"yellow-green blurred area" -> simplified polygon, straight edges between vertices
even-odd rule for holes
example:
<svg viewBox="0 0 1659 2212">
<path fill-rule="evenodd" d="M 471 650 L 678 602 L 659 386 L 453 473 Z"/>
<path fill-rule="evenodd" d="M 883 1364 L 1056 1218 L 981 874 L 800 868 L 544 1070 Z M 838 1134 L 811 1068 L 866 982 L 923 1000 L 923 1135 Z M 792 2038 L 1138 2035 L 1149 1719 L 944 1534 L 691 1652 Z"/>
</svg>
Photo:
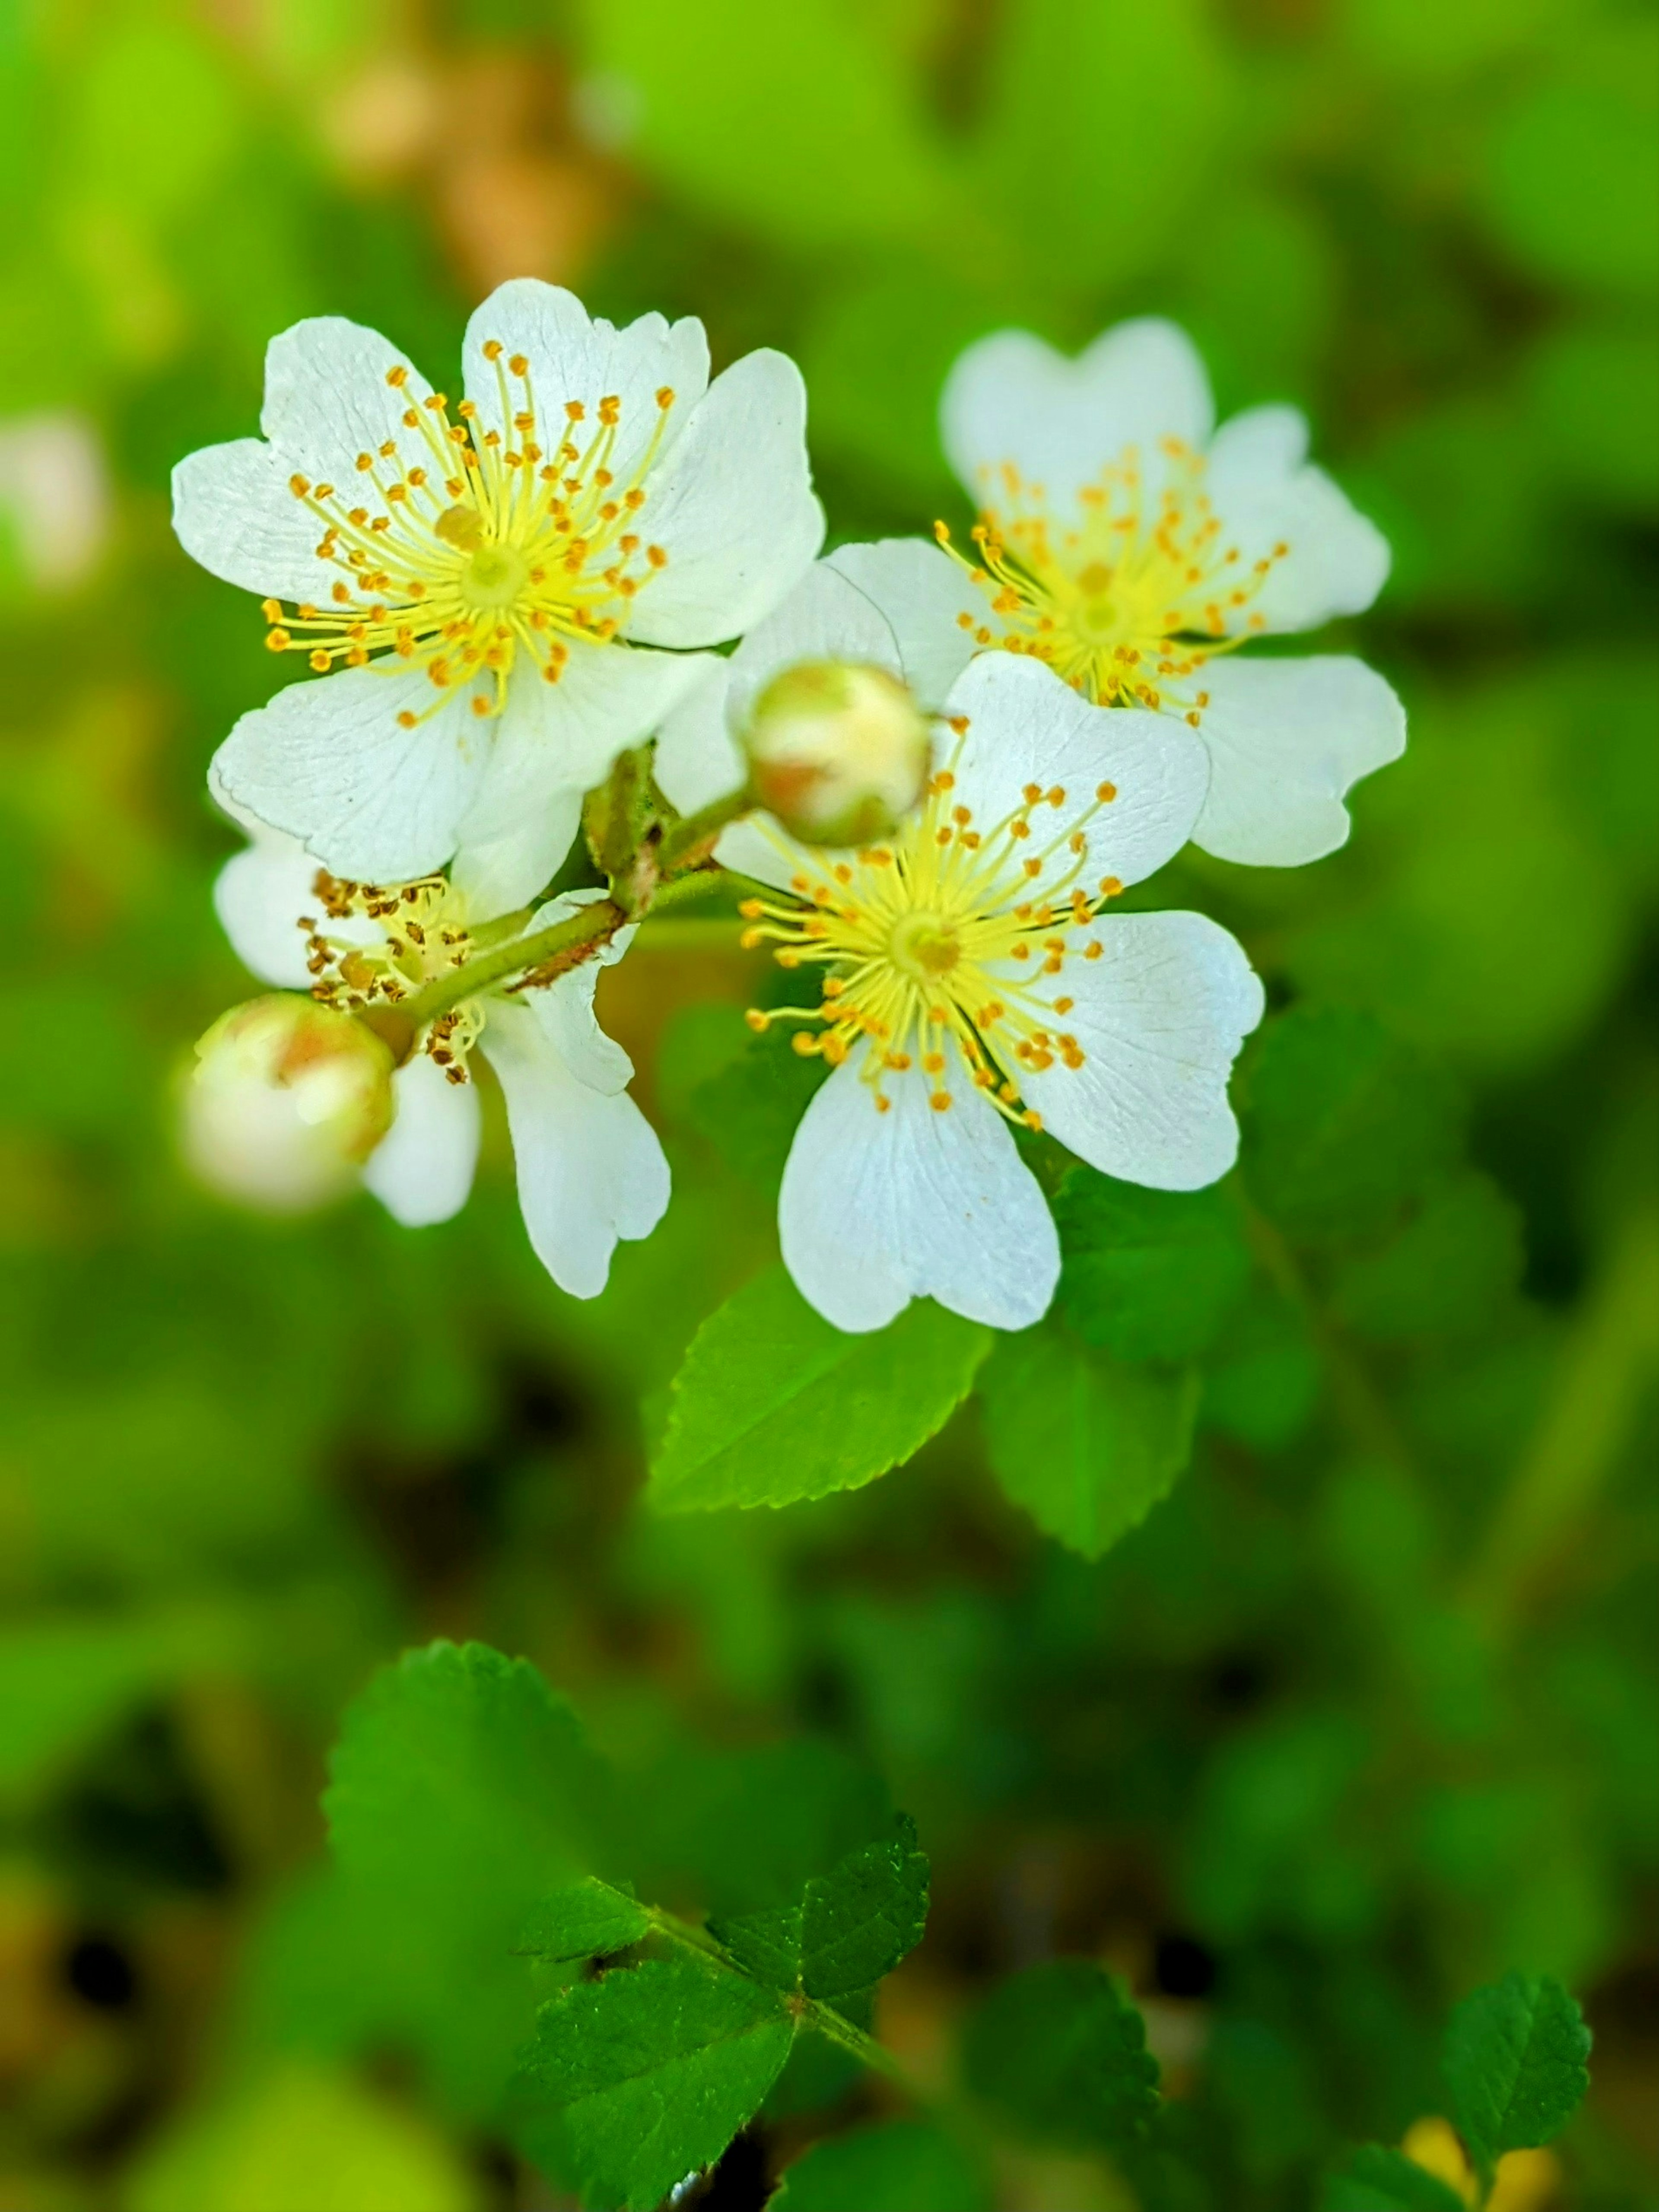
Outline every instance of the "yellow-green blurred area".
<svg viewBox="0 0 1659 2212">
<path fill-rule="evenodd" d="M 401 2012 L 329 1920 L 316 1808 L 341 1708 L 386 1657 L 434 1635 L 471 1636 L 535 1659 L 599 1732 L 641 1756 L 685 1733 L 726 1747 L 824 1735 L 868 1760 L 935 1860 L 933 1917 L 884 2001 L 883 2032 L 922 2073 L 989 1977 L 1059 1950 L 1103 1960 L 1141 1996 L 1170 2087 L 1224 2143 L 1212 2212 L 1303 2212 L 1345 2138 L 1388 2140 L 1435 2111 L 1437 2027 L 1451 1997 L 1512 1966 L 1560 1975 L 1586 1998 L 1597 2086 L 1537 2205 L 1651 2207 L 1659 2189 L 1655 911 L 1659 891 L 1659 15 L 1613 0 L 4 0 L 0 7 L 0 2202 L 8 2212 L 501 2212 L 561 2200 L 501 2146 L 482 2075 L 436 2061 L 409 2020 L 465 2010 L 404 1929 Z M 451 375 L 469 307 L 512 276 L 553 279 L 618 322 L 652 307 L 706 321 L 717 366 L 758 343 L 791 353 L 806 377 L 811 447 L 835 539 L 967 520 L 933 426 L 943 373 L 963 343 L 1010 322 L 1075 347 L 1125 315 L 1180 319 L 1204 350 L 1223 411 L 1273 398 L 1304 406 L 1317 452 L 1391 537 L 1394 575 L 1346 637 L 1405 696 L 1411 749 L 1363 790 L 1350 848 L 1317 866 L 1252 873 L 1190 856 L 1159 880 L 1156 904 L 1201 904 L 1239 932 L 1279 1006 L 1304 1000 L 1373 1017 L 1462 1095 L 1474 1166 L 1426 1211 L 1407 1261 L 1341 1279 L 1328 1338 L 1239 1342 L 1175 1493 L 1103 1562 L 1040 1538 L 986 1473 L 973 1413 L 866 1492 L 779 1513 L 651 1517 L 640 1505 L 643 1437 L 698 1321 L 771 1256 L 777 1164 L 710 1041 L 757 987 L 741 955 L 646 929 L 608 1007 L 675 1164 L 678 1197 L 589 1306 L 559 1294 L 530 1255 L 497 1100 L 479 1189 L 455 1222 L 405 1232 L 364 1198 L 318 1220 L 238 1216 L 194 1188 L 177 1164 L 172 1086 L 193 1038 L 251 985 L 224 945 L 210 904 L 234 842 L 203 772 L 232 721 L 286 675 L 263 650 L 257 607 L 191 567 L 168 530 L 168 474 L 200 446 L 255 428 L 266 339 L 296 318 L 340 313 L 384 330 L 437 380 Z M 1010 2155 L 1000 2172 L 1009 2212 L 1089 2212 L 1122 2201 L 1087 2166 Z M 782 2112 L 738 2146 L 705 2202 L 762 2202 L 767 2164 L 830 2122 Z"/>
</svg>

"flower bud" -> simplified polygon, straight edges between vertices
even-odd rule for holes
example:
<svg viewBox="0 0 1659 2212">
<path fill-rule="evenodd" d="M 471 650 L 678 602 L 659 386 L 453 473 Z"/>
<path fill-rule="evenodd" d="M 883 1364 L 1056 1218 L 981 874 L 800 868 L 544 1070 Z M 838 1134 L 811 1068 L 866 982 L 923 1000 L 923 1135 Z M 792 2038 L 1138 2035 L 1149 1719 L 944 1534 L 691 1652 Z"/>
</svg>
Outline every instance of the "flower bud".
<svg viewBox="0 0 1659 2212">
<path fill-rule="evenodd" d="M 380 1039 L 356 1019 L 297 994 L 276 993 L 237 1006 L 221 1018 L 199 1041 L 183 1092 L 183 1147 L 198 1176 L 222 1194 L 269 1212 L 298 1212 L 318 1206 L 349 1189 L 393 1119 L 392 1056 Z"/>
<path fill-rule="evenodd" d="M 855 846 L 888 835 L 920 799 L 930 762 L 930 725 L 904 684 L 882 667 L 834 661 L 805 661 L 785 669 L 765 686 L 755 702 L 745 736 L 752 797 L 803 843 Z"/>
</svg>

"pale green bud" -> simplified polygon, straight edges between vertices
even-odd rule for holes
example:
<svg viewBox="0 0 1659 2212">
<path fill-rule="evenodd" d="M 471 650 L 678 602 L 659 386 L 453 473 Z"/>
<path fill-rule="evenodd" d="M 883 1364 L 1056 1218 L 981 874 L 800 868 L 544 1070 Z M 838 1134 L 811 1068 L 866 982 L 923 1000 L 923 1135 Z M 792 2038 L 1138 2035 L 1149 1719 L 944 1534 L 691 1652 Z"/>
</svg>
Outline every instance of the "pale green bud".
<svg viewBox="0 0 1659 2212">
<path fill-rule="evenodd" d="M 754 703 L 745 734 L 752 797 L 800 842 L 816 845 L 861 845 L 889 835 L 920 800 L 929 767 L 931 739 L 928 722 L 904 684 L 882 667 L 833 661 L 805 661 L 786 669 L 764 687 Z"/>
<path fill-rule="evenodd" d="M 393 1112 L 392 1054 L 377 1036 L 352 1018 L 296 994 L 274 994 L 237 1006 L 222 1017 L 196 1044 L 196 1061 L 183 1084 L 182 1148 L 198 1176 L 222 1194 L 263 1211 L 296 1213 L 321 1205 L 353 1187 L 360 1170 L 391 1125 Z"/>
</svg>

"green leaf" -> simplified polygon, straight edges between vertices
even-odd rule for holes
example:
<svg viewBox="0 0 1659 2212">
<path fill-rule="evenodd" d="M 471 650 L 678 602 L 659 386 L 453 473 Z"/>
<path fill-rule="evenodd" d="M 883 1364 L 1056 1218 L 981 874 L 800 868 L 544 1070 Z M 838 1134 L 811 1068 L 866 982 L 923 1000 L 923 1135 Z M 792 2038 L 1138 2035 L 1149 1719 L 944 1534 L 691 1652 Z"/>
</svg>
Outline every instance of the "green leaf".
<svg viewBox="0 0 1659 2212">
<path fill-rule="evenodd" d="M 1387 1226 L 1407 1201 L 1439 1176 L 1456 1159 L 1462 1121 L 1450 1080 L 1362 1012 L 1335 1007 L 1297 1009 L 1267 1026 L 1248 1076 L 1244 1115 L 1246 1180 L 1258 1202 L 1289 1234 L 1312 1243 L 1375 1232 Z"/>
<path fill-rule="evenodd" d="M 770 2201 L 771 2212 L 982 2212 L 991 2201 L 987 2177 L 961 2145 L 936 2128 L 917 2121 L 896 2121 L 864 2127 L 819 2142 L 787 2169 L 781 2187 Z"/>
<path fill-rule="evenodd" d="M 783 1504 L 862 1486 L 906 1460 L 939 1430 L 967 1393 L 992 1341 L 990 1331 L 919 1299 L 884 1330 L 852 1336 L 838 1331 L 805 1303 L 780 1266 L 752 1280 L 702 1324 L 674 1382 L 672 1405 L 648 1492 L 658 1510 L 672 1512 Z"/>
<path fill-rule="evenodd" d="M 1258 1283 L 1248 1301 L 1233 1316 L 1221 1340 L 1205 1361 L 1199 1421 L 1262 1453 L 1283 1449 L 1303 1431 L 1317 1403 L 1323 1375 L 1302 1312 L 1265 1283 Z"/>
<path fill-rule="evenodd" d="M 1551 2142 L 1575 2112 L 1589 2087 L 1587 2063 L 1592 2040 L 1579 2006 L 1559 1981 L 1511 1972 L 1498 1983 L 1476 1990 L 1455 2009 L 1448 2027 L 1442 2066 L 1452 2102 L 1451 2118 L 1477 2161 L 1488 2168 L 1507 2150 L 1540 2147 Z"/>
<path fill-rule="evenodd" d="M 797 1992 L 838 2007 L 865 1994 L 915 1948 L 926 1928 L 930 1863 L 916 1847 L 915 1825 L 902 1814 L 896 1818 L 895 1836 L 847 1855 L 828 1875 L 807 1881 L 799 1904 L 766 1913 L 710 1922 L 710 1931 L 747 1971 L 781 1991 Z"/>
<path fill-rule="evenodd" d="M 586 64 L 620 82 L 618 128 L 636 135 L 629 153 L 715 216 L 795 247 L 884 241 L 928 233 L 949 221 L 952 177 L 898 67 L 830 0 L 800 0 L 776 15 L 756 11 L 749 0 L 705 0 L 694 10 L 674 0 L 636 0 L 622 9 L 591 0 L 581 9 Z"/>
<path fill-rule="evenodd" d="M 1252 1265 L 1235 1200 L 1218 1187 L 1192 1193 L 1163 1192 L 1118 1182 L 1085 1166 L 1066 1176 L 1054 1210 L 1065 1256 L 1059 1295 L 1066 1316 L 1079 1336 L 1121 1359 L 1182 1361 L 1206 1348 L 1243 1291 Z"/>
<path fill-rule="evenodd" d="M 649 1912 L 630 1893 L 592 1876 L 555 1891 L 538 1903 L 524 1919 L 514 1948 L 517 1953 L 563 1961 L 598 1957 L 623 1950 L 642 1939 L 653 1925 Z"/>
<path fill-rule="evenodd" d="M 693 1959 L 673 1959 L 607 1974 L 566 1990 L 542 2008 L 514 2088 L 520 2139 L 532 2160 L 576 2181 L 589 2205 L 649 2212 L 689 2173 L 715 2160 L 757 2108 L 789 2055 L 794 2024 L 775 1996 L 742 1977 Z"/>
<path fill-rule="evenodd" d="M 324 1802 L 336 1857 L 348 1873 L 418 1891 L 444 1910 L 459 1897 L 487 1898 L 514 1923 L 550 1884 L 582 1875 L 596 1826 L 595 1808 L 608 1802 L 608 1781 L 570 1709 L 532 1666 L 473 1643 L 461 1648 L 441 1640 L 382 1670 L 347 1711 Z"/>
<path fill-rule="evenodd" d="M 1353 2154 L 1340 2172 L 1328 2177 L 1322 2199 L 1322 2212 L 1468 2212 L 1462 2197 L 1449 2186 L 1398 2150 L 1373 2145 L 1364 2147 Z"/>
<path fill-rule="evenodd" d="M 1334 1304 L 1342 1319 L 1358 1333 L 1385 1343 L 1468 1335 L 1490 1323 L 1514 1296 L 1523 1261 L 1522 1219 L 1515 1205 L 1486 1176 L 1469 1171 L 1433 1193 L 1402 1231 L 1379 1251 L 1351 1261 L 1337 1278 Z"/>
<path fill-rule="evenodd" d="M 1157 2063 L 1146 2050 L 1142 2017 L 1115 1980 L 1091 1962 L 1060 1959 L 1031 1968 L 1005 1981 L 978 2011 L 968 2028 L 964 2054 L 967 2081 L 976 2095 L 1008 2113 L 1025 2133 L 1057 2144 L 1121 2151 L 1141 2138 L 1159 2107 Z"/>
<path fill-rule="evenodd" d="M 1099 1558 L 1165 1496 L 1188 1462 L 1199 1389 L 1198 1376 L 1191 1369 L 1169 1372 L 1123 1365 L 1079 1344 L 1063 1330 L 1050 1324 L 1000 1340 L 981 1381 L 984 1424 L 991 1466 L 1006 1492 L 1048 1534 L 1089 1559 Z"/>
<path fill-rule="evenodd" d="M 666 1113 L 696 1132 L 732 1170 L 775 1196 L 800 1117 L 827 1073 L 824 1062 L 791 1052 L 778 1030 L 758 1037 L 747 1029 L 734 1006 L 722 1005 L 687 1007 L 671 1023 L 659 1061 L 659 1089 Z"/>
</svg>

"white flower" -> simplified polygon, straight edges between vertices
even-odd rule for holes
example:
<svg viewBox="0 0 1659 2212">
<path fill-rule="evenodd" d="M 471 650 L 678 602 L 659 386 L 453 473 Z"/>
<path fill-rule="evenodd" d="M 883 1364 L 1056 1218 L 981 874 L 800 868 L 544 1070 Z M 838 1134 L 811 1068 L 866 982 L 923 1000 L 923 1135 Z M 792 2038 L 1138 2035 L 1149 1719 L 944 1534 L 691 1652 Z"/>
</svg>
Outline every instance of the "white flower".
<svg viewBox="0 0 1659 2212">
<path fill-rule="evenodd" d="M 460 1208 L 470 1191 L 479 1146 L 480 1112 L 468 1065 L 473 1051 L 485 1054 L 502 1085 L 514 1147 L 520 1202 L 532 1244 L 556 1283 L 576 1296 L 593 1297 L 604 1287 L 616 1242 L 649 1235 L 669 1201 L 669 1170 L 657 1137 L 625 1090 L 634 1071 L 627 1054 L 599 1029 L 592 1005 L 599 966 L 620 959 L 634 932 L 624 928 L 599 952 L 544 988 L 514 989 L 515 975 L 456 1003 L 422 1029 L 392 1080 L 396 1118 L 362 1168 L 362 1180 L 398 1219 L 410 1227 L 445 1220 Z M 253 972 L 275 983 L 310 987 L 326 1007 L 393 1011 L 429 981 L 460 970 L 478 954 L 575 914 L 595 892 L 556 899 L 532 915 L 502 917 L 439 875 L 390 888 L 331 878 L 295 838 L 258 823 L 216 784 L 215 794 L 253 841 L 220 872 L 215 903 L 235 951 Z"/>
<path fill-rule="evenodd" d="M 582 793 L 600 781 L 618 753 L 646 736 L 707 663 L 687 650 L 736 636 L 777 603 L 811 560 L 823 534 L 803 442 L 805 392 L 793 363 L 773 351 L 750 353 L 711 384 L 702 325 L 648 315 L 621 331 L 590 318 L 570 293 L 529 278 L 503 284 L 471 318 L 464 348 L 465 399 L 434 393 L 384 337 L 339 318 L 300 323 L 270 344 L 263 435 L 194 453 L 174 472 L 174 525 L 185 548 L 215 574 L 264 595 L 271 648 L 303 653 L 327 682 L 293 685 L 238 723 L 216 757 L 222 785 L 247 811 L 296 836 L 337 875 L 390 882 L 424 877 L 457 854 L 459 886 L 497 910 L 522 902 L 554 873 L 574 836 Z"/>
<path fill-rule="evenodd" d="M 1073 362 L 1024 332 L 1006 330 L 971 346 L 953 368 L 942 396 L 942 429 L 948 458 L 980 507 L 974 559 L 897 560 L 896 544 L 848 550 L 834 557 L 882 605 L 912 657 L 922 645 L 940 670 L 953 665 L 946 629 L 956 624 L 955 665 L 979 649 L 999 647 L 1043 659 L 1087 700 L 1155 710 L 1197 729 L 1211 756 L 1209 789 L 1194 840 L 1219 858 L 1261 865 L 1300 865 L 1341 846 L 1350 827 L 1342 798 L 1357 779 L 1400 756 L 1405 743 L 1404 710 L 1386 681 L 1352 657 L 1242 659 L 1235 650 L 1255 635 L 1303 630 L 1370 605 L 1389 570 L 1387 543 L 1307 456 L 1307 423 L 1288 406 L 1257 407 L 1215 429 L 1207 378 L 1191 342 L 1170 323 L 1146 319 L 1115 326 Z"/>
<path fill-rule="evenodd" d="M 765 817 L 726 831 L 716 850 L 725 863 L 787 894 L 749 902 L 750 942 L 769 942 L 784 967 L 822 973 L 822 1003 L 750 1013 L 753 1027 L 798 1018 L 797 1049 L 829 1060 L 833 1071 L 803 1117 L 787 1164 L 779 1212 L 783 1257 L 803 1295 L 844 1330 L 876 1329 L 919 1295 L 1006 1329 L 1029 1326 L 1046 1310 L 1059 1273 L 1058 1238 L 1037 1182 L 1018 1156 L 1013 1126 L 1042 1127 L 1103 1172 L 1161 1188 L 1195 1188 L 1226 1172 L 1238 1140 L 1225 1090 L 1231 1060 L 1263 1009 L 1261 988 L 1235 940 L 1201 915 L 1181 913 L 1103 918 L 1109 900 L 1164 863 L 1188 839 L 1204 801 L 1208 763 L 1193 733 L 1144 711 L 1110 712 L 1087 703 L 1036 661 L 985 653 L 956 680 L 927 801 L 893 838 L 859 851 L 827 851 L 794 842 Z M 736 781 L 730 727 L 741 725 L 747 702 L 793 659 L 836 658 L 905 672 L 895 635 L 867 598 L 847 581 L 839 556 L 816 568 L 783 608 L 749 635 L 725 670 L 726 696 L 707 683 L 663 731 L 657 774 L 678 804 L 702 804 Z M 894 567 L 931 550 L 912 545 L 883 557 Z"/>
<path fill-rule="evenodd" d="M 77 414 L 64 412 L 27 416 L 0 423 L 0 512 L 15 529 L 29 580 L 43 589 L 66 589 L 81 581 L 97 565 L 109 538 L 111 496 L 105 457 L 93 427 Z"/>
</svg>

